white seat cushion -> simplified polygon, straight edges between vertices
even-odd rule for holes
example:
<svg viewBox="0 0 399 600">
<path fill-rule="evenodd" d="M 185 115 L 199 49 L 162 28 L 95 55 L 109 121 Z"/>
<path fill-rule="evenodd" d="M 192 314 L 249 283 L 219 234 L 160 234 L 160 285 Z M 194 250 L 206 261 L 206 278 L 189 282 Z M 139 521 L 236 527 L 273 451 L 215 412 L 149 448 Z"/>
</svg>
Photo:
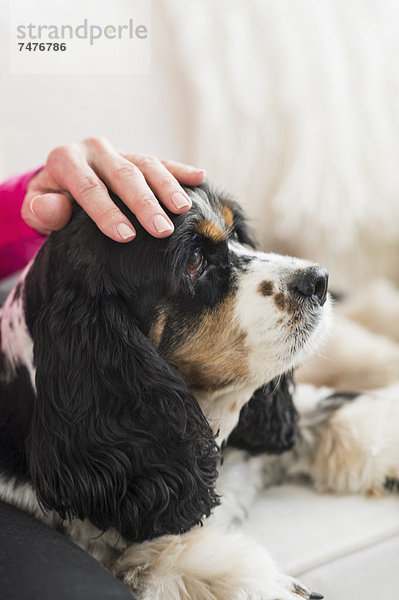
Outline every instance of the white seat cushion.
<svg viewBox="0 0 399 600">
<path fill-rule="evenodd" d="M 329 600 L 376 600 L 383 597 L 399 599 L 399 496 L 394 494 L 381 498 L 369 498 L 352 495 L 342 496 L 316 493 L 309 485 L 286 484 L 268 489 L 257 500 L 243 526 L 245 531 L 266 547 L 285 572 L 298 577 L 312 589 L 324 593 Z"/>
</svg>

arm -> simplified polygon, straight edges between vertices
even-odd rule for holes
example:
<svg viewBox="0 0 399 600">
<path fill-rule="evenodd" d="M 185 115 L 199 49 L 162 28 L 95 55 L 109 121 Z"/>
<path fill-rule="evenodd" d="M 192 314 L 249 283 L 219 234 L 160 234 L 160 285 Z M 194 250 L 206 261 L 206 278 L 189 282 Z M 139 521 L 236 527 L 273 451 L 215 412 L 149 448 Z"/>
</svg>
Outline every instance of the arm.
<svg viewBox="0 0 399 600">
<path fill-rule="evenodd" d="M 21 217 L 21 208 L 26 192 L 29 183 L 31 179 L 40 169 L 36 170 L 20 176 L 15 176 L 0 185 L 0 279 L 5 277 L 22 268 L 26 264 L 39 248 L 44 240 L 44 236 L 29 227 Z"/>
</svg>

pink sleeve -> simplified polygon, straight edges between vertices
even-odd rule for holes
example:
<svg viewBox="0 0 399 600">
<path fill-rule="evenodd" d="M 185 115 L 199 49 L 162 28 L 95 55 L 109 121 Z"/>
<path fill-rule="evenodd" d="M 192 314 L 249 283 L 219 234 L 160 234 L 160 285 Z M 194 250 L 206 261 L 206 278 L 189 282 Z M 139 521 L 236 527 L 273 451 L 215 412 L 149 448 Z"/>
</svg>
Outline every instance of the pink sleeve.
<svg viewBox="0 0 399 600">
<path fill-rule="evenodd" d="M 0 185 L 0 279 L 5 277 L 24 267 L 44 242 L 45 237 L 28 226 L 23 220 L 20 213 L 23 200 L 30 180 L 40 169 L 36 170 L 21 176 L 15 176 Z"/>
</svg>

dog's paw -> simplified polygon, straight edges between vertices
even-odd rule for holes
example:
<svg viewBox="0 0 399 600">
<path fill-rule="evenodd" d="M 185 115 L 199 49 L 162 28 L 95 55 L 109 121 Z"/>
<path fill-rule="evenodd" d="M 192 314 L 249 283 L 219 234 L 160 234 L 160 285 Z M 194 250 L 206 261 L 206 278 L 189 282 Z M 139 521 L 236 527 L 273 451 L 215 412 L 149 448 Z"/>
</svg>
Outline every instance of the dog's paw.
<svg viewBox="0 0 399 600">
<path fill-rule="evenodd" d="M 357 395 L 336 393 L 325 400 L 336 403 L 332 408 L 331 415 L 318 427 L 317 444 L 310 460 L 310 473 L 319 491 L 329 491 L 341 493 L 362 493 L 366 495 L 383 496 L 389 488 L 395 489 L 394 482 L 399 480 L 399 446 L 397 442 L 399 434 L 399 383 L 384 389 Z"/>
<path fill-rule="evenodd" d="M 116 562 L 112 570 L 138 600 L 318 600 L 324 597 L 319 594 L 310 592 L 304 585 L 292 578 L 281 573 L 265 549 L 238 533 L 227 532 L 207 526 L 190 531 L 180 536 L 165 536 L 129 547 Z"/>
<path fill-rule="evenodd" d="M 140 568 L 126 569 L 122 572 L 116 573 L 135 598 L 139 600 L 281 600 L 322 600 L 324 596 L 316 592 L 311 592 L 303 584 L 288 576 L 278 575 L 274 580 L 269 578 L 266 583 L 262 577 L 257 581 L 232 585 L 226 579 L 226 573 L 217 575 L 213 574 L 210 578 L 206 576 L 189 576 L 182 574 L 174 574 L 175 581 L 171 582 L 167 577 L 163 580 L 157 576 L 153 577 L 144 572 L 148 569 L 144 566 Z M 176 576 L 181 580 L 176 582 Z"/>
</svg>

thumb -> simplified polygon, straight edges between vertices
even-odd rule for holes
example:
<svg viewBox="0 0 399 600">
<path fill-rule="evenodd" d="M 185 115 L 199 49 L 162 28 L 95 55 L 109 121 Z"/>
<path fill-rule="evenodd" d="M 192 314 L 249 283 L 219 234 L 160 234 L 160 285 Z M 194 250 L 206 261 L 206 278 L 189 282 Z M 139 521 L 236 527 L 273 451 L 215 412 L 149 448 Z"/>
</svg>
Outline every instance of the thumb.
<svg viewBox="0 0 399 600">
<path fill-rule="evenodd" d="M 62 229 L 70 220 L 72 212 L 72 208 L 71 201 L 65 195 L 56 193 L 46 193 L 27 198 L 22 209 L 22 216 L 26 223 L 31 227 L 42 233 L 46 234 L 52 231 Z"/>
</svg>

